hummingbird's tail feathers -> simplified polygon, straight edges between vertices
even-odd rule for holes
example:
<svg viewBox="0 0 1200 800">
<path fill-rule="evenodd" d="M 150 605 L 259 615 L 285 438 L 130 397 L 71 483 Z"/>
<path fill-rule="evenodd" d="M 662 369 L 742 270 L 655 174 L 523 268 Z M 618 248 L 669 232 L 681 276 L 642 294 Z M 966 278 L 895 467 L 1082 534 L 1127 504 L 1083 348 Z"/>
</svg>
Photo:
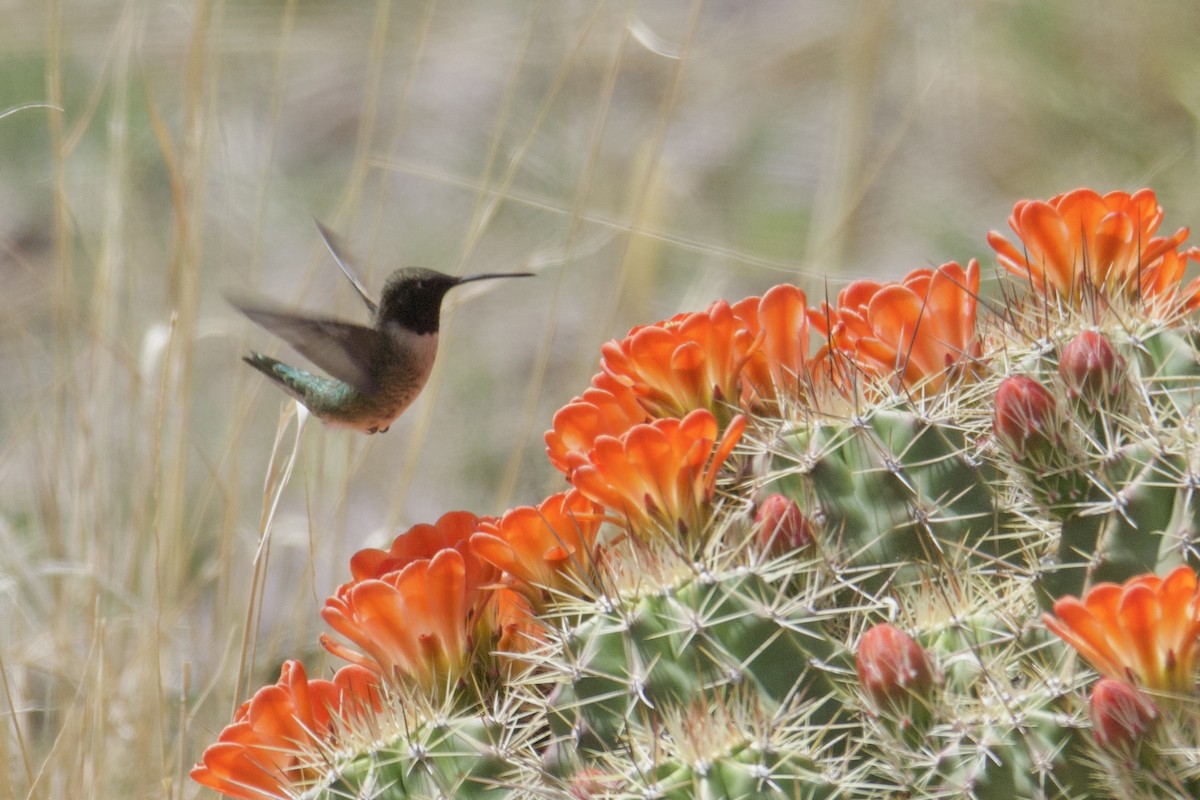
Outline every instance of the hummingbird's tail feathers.
<svg viewBox="0 0 1200 800">
<path fill-rule="evenodd" d="M 299 373 L 300 371 L 278 360 L 257 352 L 252 352 L 248 355 L 244 356 L 242 360 L 269 378 L 293 398 L 303 403 L 306 401 L 303 391 L 299 388 L 292 373 Z"/>
<path fill-rule="evenodd" d="M 349 259 L 344 253 L 344 249 L 338 236 L 318 220 L 313 219 L 327 248 L 342 271 L 352 284 L 373 315 L 377 314 L 378 304 L 349 263 Z"/>
<path fill-rule="evenodd" d="M 390 346 L 385 335 L 374 329 L 333 319 L 309 316 L 305 314 L 283 310 L 269 304 L 229 296 L 229 300 L 247 317 L 285 341 L 296 350 L 334 378 L 344 382 L 365 393 L 373 392 L 377 384 L 373 368 Z"/>
</svg>

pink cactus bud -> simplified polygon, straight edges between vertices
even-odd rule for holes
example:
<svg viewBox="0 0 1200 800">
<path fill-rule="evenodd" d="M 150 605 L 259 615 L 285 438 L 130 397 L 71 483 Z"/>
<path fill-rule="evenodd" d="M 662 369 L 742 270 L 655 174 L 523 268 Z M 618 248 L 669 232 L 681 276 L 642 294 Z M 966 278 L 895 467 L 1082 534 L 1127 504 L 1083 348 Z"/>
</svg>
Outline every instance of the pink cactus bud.
<svg viewBox="0 0 1200 800">
<path fill-rule="evenodd" d="M 1099 332 L 1089 330 L 1080 333 L 1064 346 L 1060 355 L 1058 371 L 1072 398 L 1081 398 L 1090 405 L 1095 406 L 1114 393 L 1119 385 L 1117 377 L 1123 361 L 1107 338 Z"/>
<path fill-rule="evenodd" d="M 899 716 L 903 724 L 928 716 L 927 700 L 931 694 L 935 684 L 934 670 L 927 654 L 913 638 L 890 624 L 882 623 L 871 628 L 862 636 L 856 658 L 856 666 L 860 685 L 873 706 L 881 713 L 891 716 Z"/>
<path fill-rule="evenodd" d="M 571 781 L 570 794 L 576 800 L 590 800 L 603 796 L 606 792 L 606 784 L 612 784 L 612 779 L 606 780 L 606 776 L 597 768 L 584 768 L 576 772 Z"/>
<path fill-rule="evenodd" d="M 756 542 L 763 551 L 778 554 L 782 554 L 806 547 L 813 542 L 812 530 L 797 503 L 782 494 L 771 494 L 758 507 L 755 519 Z"/>
<path fill-rule="evenodd" d="M 1000 444 L 1018 461 L 1037 460 L 1046 462 L 1061 443 L 1056 402 L 1047 389 L 1031 378 L 1019 374 L 1004 379 L 996 390 L 993 431 Z"/>
<path fill-rule="evenodd" d="M 1125 753 L 1132 753 L 1145 736 L 1154 728 L 1158 717 L 1158 710 L 1148 696 L 1128 683 L 1110 678 L 1102 678 L 1093 687 L 1089 703 L 1089 709 L 1096 741 L 1105 749 Z"/>
</svg>

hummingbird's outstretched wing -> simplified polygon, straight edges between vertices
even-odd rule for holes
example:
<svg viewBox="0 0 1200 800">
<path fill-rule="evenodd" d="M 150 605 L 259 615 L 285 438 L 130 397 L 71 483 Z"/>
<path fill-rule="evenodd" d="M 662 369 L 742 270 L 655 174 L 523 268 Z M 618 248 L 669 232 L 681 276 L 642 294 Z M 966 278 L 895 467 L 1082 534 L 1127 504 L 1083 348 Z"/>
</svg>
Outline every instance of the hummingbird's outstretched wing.
<svg viewBox="0 0 1200 800">
<path fill-rule="evenodd" d="M 329 229 L 318 220 L 314 221 L 325 244 L 338 265 L 349 280 L 374 316 L 378 308 L 378 304 L 363 284 L 356 273 L 349 264 L 349 259 L 343 255 L 340 241 L 336 234 Z"/>
<path fill-rule="evenodd" d="M 282 339 L 331 376 L 348 384 L 360 392 L 369 394 L 377 389 L 374 366 L 385 357 L 388 344 L 385 335 L 371 328 L 328 318 L 313 317 L 230 295 L 229 301 L 253 321 Z"/>
</svg>

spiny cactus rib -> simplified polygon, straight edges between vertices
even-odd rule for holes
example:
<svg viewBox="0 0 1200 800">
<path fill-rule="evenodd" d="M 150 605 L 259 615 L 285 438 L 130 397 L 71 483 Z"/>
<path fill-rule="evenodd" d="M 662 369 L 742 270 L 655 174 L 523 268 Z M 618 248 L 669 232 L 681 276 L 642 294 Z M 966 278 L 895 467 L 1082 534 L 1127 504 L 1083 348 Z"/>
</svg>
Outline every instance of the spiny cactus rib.
<svg viewBox="0 0 1200 800">
<path fill-rule="evenodd" d="M 826 696 L 832 688 L 824 672 L 835 649 L 822 630 L 819 615 L 783 598 L 777 588 L 751 572 L 739 570 L 719 578 L 701 578 L 650 596 L 632 597 L 611 609 L 594 611 L 564 634 L 561 681 L 569 685 L 571 691 L 552 704 L 549 712 L 568 721 L 570 728 L 612 748 L 629 725 L 638 723 L 644 713 L 680 704 L 724 685 L 752 687 L 763 703 L 772 708 L 788 700 Z"/>
<path fill-rule="evenodd" d="M 334 764 L 329 772 L 337 777 L 312 796 L 333 800 L 370 798 L 374 800 L 407 800 L 411 798 L 488 798 L 506 795 L 505 785 L 510 783 L 513 765 L 505 756 L 504 742 L 508 735 L 500 721 L 480 717 L 459 717 L 428 724 L 395 737 L 386 748 L 356 756 L 344 764 Z M 524 722 L 518 719 L 507 724 Z"/>
<path fill-rule="evenodd" d="M 770 487 L 795 500 L 824 533 L 817 541 L 825 543 L 827 561 L 846 569 L 858 570 L 865 587 L 912 572 L 913 565 L 982 564 L 995 565 L 1018 557 L 1018 547 L 1001 533 L 1012 525 L 994 490 L 1002 483 L 997 469 L 977 457 L 965 431 L 946 423 L 923 418 L 910 409 L 882 407 L 842 423 L 818 423 L 784 433 L 776 462 L 778 477 Z"/>
</svg>

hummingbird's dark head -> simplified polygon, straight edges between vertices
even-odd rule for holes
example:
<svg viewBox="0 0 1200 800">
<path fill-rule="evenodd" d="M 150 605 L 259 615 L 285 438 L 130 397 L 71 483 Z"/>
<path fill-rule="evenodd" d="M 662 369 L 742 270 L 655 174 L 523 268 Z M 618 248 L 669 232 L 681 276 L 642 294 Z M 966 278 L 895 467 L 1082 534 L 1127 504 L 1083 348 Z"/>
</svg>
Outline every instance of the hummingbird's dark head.
<svg viewBox="0 0 1200 800">
<path fill-rule="evenodd" d="M 484 274 L 464 276 L 450 276 L 431 269 L 410 267 L 395 271 L 388 279 L 383 290 L 377 313 L 377 323 L 393 322 L 417 334 L 436 333 L 439 329 L 440 309 L 443 298 L 449 290 L 463 283 L 484 279 L 527 276 L 532 273 Z"/>
<path fill-rule="evenodd" d="M 443 298 L 449 290 L 460 283 L 462 279 L 429 269 L 421 268 L 404 268 L 396 271 L 388 278 L 382 293 L 377 314 L 377 322 L 394 322 L 418 334 L 436 333 L 439 329 L 440 309 Z"/>
</svg>

